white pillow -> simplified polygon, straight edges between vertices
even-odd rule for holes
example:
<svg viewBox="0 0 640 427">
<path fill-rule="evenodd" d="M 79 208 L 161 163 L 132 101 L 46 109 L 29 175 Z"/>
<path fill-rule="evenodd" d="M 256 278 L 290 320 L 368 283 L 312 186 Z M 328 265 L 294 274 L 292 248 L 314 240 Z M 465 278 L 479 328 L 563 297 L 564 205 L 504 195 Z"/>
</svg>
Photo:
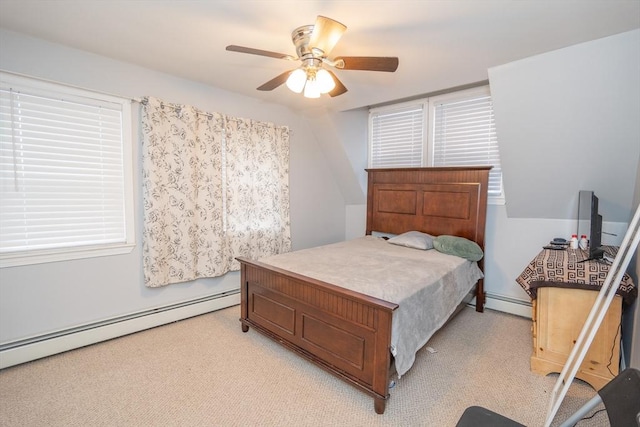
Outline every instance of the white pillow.
<svg viewBox="0 0 640 427">
<path fill-rule="evenodd" d="M 391 238 L 388 241 L 389 243 L 401 246 L 418 249 L 427 250 L 433 248 L 433 236 L 428 234 L 416 231 L 410 231 Z"/>
</svg>

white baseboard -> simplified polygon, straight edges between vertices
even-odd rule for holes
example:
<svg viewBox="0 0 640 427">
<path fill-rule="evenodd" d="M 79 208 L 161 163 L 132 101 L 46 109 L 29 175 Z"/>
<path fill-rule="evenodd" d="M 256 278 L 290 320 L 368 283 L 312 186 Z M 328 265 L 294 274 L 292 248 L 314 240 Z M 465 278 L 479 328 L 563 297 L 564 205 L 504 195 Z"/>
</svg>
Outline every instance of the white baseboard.
<svg viewBox="0 0 640 427">
<path fill-rule="evenodd" d="M 58 332 L 58 333 L 7 344 L 0 347 L 0 369 L 1 369 L 89 345 L 192 317 L 235 305 L 240 303 L 240 291 L 198 299 L 169 306 L 162 307 L 112 319 L 106 321 Z"/>
<path fill-rule="evenodd" d="M 530 302 L 509 297 L 497 294 L 492 294 L 487 291 L 486 297 L 485 308 L 508 313 L 523 317 L 530 318 L 532 317 L 532 306 Z"/>
<path fill-rule="evenodd" d="M 59 332 L 50 336 L 37 337 L 19 342 L 5 344 L 0 347 L 0 369 L 1 369 L 115 338 L 213 311 L 229 307 L 240 303 L 240 292 L 209 297 L 170 306 L 162 307 L 81 327 Z M 529 302 L 487 292 L 485 308 L 500 311 L 524 317 L 531 318 L 531 306 Z"/>
</svg>

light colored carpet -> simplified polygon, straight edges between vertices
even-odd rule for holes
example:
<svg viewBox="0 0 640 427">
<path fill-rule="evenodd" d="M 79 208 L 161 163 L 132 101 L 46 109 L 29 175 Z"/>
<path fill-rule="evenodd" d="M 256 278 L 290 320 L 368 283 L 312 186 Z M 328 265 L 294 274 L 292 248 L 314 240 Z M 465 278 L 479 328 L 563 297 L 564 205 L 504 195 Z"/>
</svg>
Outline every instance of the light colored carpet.
<svg viewBox="0 0 640 427">
<path fill-rule="evenodd" d="M 467 406 L 478 405 L 493 410 L 528 426 L 543 426 L 549 398 L 558 376 L 554 374 L 544 377 L 530 373 L 531 320 L 488 310 L 481 314 L 467 307 L 428 343 L 437 353 L 421 350 L 412 369 L 396 383 L 383 415 L 375 415 L 372 398 L 311 364 L 251 329 L 246 333 L 241 332 L 238 306 L 222 310 L 0 371 L 0 426 L 388 426 L 455 426 Z M 554 422 L 556 426 L 596 394 L 586 383 L 575 379 Z M 602 411 L 592 419 L 579 422 L 578 427 L 609 426 L 606 413 Z"/>
</svg>

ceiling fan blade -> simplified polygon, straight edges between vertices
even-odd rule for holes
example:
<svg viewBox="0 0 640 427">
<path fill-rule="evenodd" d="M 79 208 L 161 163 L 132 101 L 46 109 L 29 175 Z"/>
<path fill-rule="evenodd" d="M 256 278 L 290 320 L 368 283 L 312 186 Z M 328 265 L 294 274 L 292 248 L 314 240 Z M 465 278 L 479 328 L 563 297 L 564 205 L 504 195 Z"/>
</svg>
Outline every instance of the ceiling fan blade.
<svg viewBox="0 0 640 427">
<path fill-rule="evenodd" d="M 339 57 L 335 58 L 336 67 L 340 69 L 351 70 L 381 71 L 386 72 L 396 72 L 399 62 L 398 57 L 349 57 Z"/>
<path fill-rule="evenodd" d="M 281 74 L 257 88 L 257 90 L 264 91 L 270 91 L 278 87 L 287 81 L 289 75 L 294 71 L 292 70 L 285 72 Z"/>
<path fill-rule="evenodd" d="M 348 91 L 348 90 L 331 70 L 327 70 L 331 75 L 336 85 L 335 86 L 328 94 L 332 97 L 338 96 Z"/>
<path fill-rule="evenodd" d="M 309 47 L 319 49 L 323 51 L 327 56 L 337 43 L 347 28 L 346 26 L 339 22 L 323 16 L 318 16 L 314 25 L 312 33 L 309 42 Z"/>
<path fill-rule="evenodd" d="M 285 54 L 274 52 L 257 49 L 246 47 L 234 45 L 230 45 L 226 47 L 226 51 L 232 51 L 242 53 L 252 54 L 257 55 L 270 57 L 280 59 L 292 60 L 297 60 L 298 58 Z"/>
</svg>

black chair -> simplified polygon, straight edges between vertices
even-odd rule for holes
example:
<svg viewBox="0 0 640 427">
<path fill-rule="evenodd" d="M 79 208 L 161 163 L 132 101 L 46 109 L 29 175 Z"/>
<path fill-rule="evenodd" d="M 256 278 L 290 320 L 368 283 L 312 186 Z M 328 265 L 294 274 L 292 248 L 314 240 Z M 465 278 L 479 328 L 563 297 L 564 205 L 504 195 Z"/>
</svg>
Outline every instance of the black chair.
<svg viewBox="0 0 640 427">
<path fill-rule="evenodd" d="M 560 427 L 572 427 L 599 404 L 604 403 L 611 427 L 640 427 L 640 370 L 632 368 L 627 368 L 619 374 L 600 390 L 595 397 L 588 402 L 563 423 Z M 523 427 L 523 425 L 487 409 L 473 405 L 465 410 L 456 427 Z"/>
<path fill-rule="evenodd" d="M 471 406 L 466 409 L 455 427 L 527 427 L 501 415 L 482 407 L 476 406 Z"/>
<path fill-rule="evenodd" d="M 588 413 L 601 403 L 604 403 L 611 427 L 640 427 L 640 370 L 632 368 L 627 368 L 619 374 L 601 389 L 598 391 L 597 395 L 583 406 L 566 421 L 560 427 L 572 427 Z"/>
</svg>

